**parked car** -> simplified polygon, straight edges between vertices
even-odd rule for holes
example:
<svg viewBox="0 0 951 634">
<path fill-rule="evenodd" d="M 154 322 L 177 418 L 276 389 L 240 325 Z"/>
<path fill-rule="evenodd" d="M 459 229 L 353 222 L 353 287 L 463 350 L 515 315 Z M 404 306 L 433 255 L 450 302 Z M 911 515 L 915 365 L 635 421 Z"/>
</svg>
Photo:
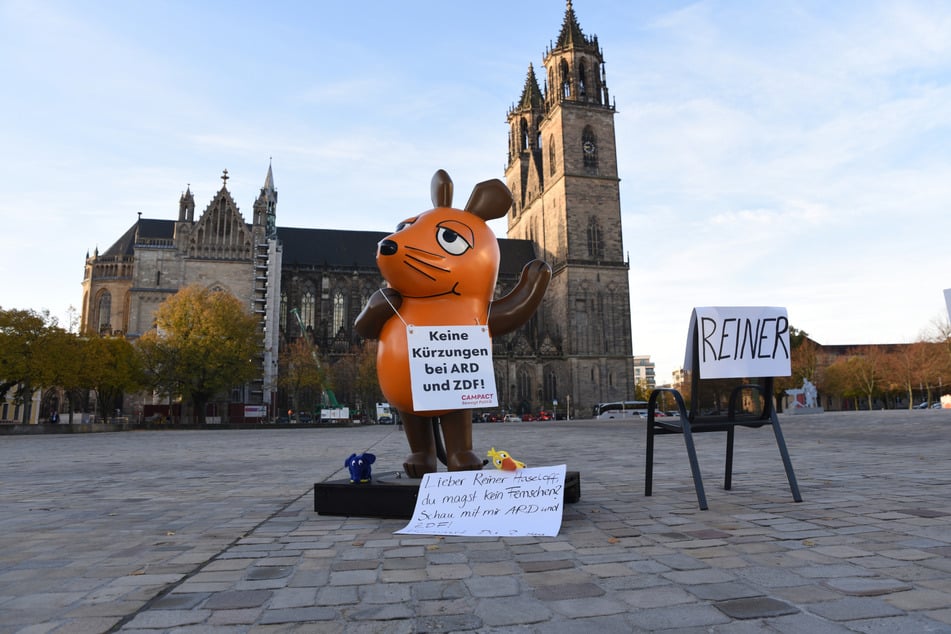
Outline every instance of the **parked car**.
<svg viewBox="0 0 951 634">
<path fill-rule="evenodd" d="M 385 425 L 390 425 L 395 423 L 392 417 L 388 415 L 383 415 L 378 418 L 378 424 Z"/>
<path fill-rule="evenodd" d="M 313 416 L 309 413 L 299 413 L 298 418 L 299 422 L 307 424 L 315 422 Z"/>
<path fill-rule="evenodd" d="M 503 419 L 503 422 L 520 422 L 521 418 L 517 415 L 513 414 L 506 414 Z"/>
<path fill-rule="evenodd" d="M 929 405 L 927 401 L 918 404 L 914 406 L 914 409 L 928 409 Z"/>
<path fill-rule="evenodd" d="M 536 418 L 533 414 L 529 413 L 526 413 L 521 416 L 521 420 L 524 421 L 528 422 L 536 420 Z"/>
<path fill-rule="evenodd" d="M 544 411 L 540 411 L 536 418 L 536 420 L 542 421 L 546 421 L 553 420 L 554 416 L 550 412 Z"/>
</svg>

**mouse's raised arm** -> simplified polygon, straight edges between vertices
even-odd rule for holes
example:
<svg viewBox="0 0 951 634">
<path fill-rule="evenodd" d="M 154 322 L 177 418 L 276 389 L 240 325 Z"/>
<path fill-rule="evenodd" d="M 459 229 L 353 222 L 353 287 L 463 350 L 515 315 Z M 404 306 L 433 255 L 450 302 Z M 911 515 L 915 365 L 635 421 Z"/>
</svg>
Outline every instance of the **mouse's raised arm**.
<svg viewBox="0 0 951 634">
<path fill-rule="evenodd" d="M 534 313 L 540 304 L 552 276 L 552 269 L 545 261 L 535 259 L 529 262 L 523 267 L 518 283 L 512 291 L 503 297 L 491 303 L 488 321 L 491 336 L 508 334 L 525 324 Z"/>
</svg>

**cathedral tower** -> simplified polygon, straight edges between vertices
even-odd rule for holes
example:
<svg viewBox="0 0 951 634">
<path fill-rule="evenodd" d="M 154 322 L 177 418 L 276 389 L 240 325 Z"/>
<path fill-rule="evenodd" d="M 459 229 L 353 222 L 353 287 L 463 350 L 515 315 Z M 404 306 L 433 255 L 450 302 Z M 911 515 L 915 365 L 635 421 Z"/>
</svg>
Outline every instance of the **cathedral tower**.
<svg viewBox="0 0 951 634">
<path fill-rule="evenodd" d="M 530 65 L 520 99 L 508 112 L 509 133 L 508 156 L 505 178 L 515 200 L 508 221 L 508 237 L 532 240 L 538 255 L 553 265 L 553 278 L 540 313 L 538 327 L 560 350 L 561 363 L 550 362 L 536 379 L 547 394 L 556 393 L 562 400 L 570 397 L 579 415 L 586 415 L 599 402 L 632 399 L 634 393 L 628 264 L 624 259 L 614 123 L 615 107 L 609 100 L 603 56 L 596 36 L 586 37 L 568 0 L 561 31 L 544 58 L 545 90 L 540 89 L 534 68 Z"/>
</svg>

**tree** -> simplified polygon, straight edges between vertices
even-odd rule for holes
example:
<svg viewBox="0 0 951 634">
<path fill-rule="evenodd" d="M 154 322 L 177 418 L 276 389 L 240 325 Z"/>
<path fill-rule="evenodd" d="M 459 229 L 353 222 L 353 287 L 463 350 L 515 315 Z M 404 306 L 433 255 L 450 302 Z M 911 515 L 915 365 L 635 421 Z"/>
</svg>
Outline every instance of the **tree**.
<svg viewBox="0 0 951 634">
<path fill-rule="evenodd" d="M 327 388 L 327 374 L 318 356 L 317 352 L 305 338 L 306 334 L 287 346 L 281 357 L 278 385 L 286 391 L 290 398 L 294 408 L 298 411 L 313 410 L 315 405 L 320 405 L 322 391 Z"/>
<path fill-rule="evenodd" d="M 365 340 L 362 345 L 356 353 L 356 373 L 354 387 L 357 400 L 368 413 L 375 412 L 375 404 L 384 400 L 379 384 L 376 362 L 377 342 L 373 340 Z"/>
<path fill-rule="evenodd" d="M 790 326 L 790 350 L 791 376 L 785 377 L 778 377 L 773 381 L 774 401 L 777 411 L 781 412 L 783 400 L 787 389 L 797 388 L 803 385 L 803 379 L 808 379 L 814 383 L 816 379 L 818 361 L 817 346 L 808 336 L 807 332 Z"/>
<path fill-rule="evenodd" d="M 868 409 L 872 411 L 874 395 L 880 390 L 884 372 L 882 355 L 877 348 L 870 346 L 864 346 L 857 351 L 857 355 L 847 359 L 846 364 L 850 380 L 856 390 L 867 398 Z"/>
<path fill-rule="evenodd" d="M 138 389 L 142 386 L 141 362 L 132 344 L 122 337 L 92 337 L 82 342 L 83 360 L 81 368 L 81 374 L 84 384 L 96 391 L 97 405 L 100 415 L 104 420 L 121 408 L 124 393 Z"/>
<path fill-rule="evenodd" d="M 34 392 L 41 386 L 55 384 L 58 357 L 57 353 L 67 335 L 47 313 L 40 314 L 30 310 L 0 310 L 0 398 L 5 398 L 11 389 L 15 388 L 14 401 L 23 405 L 22 422 L 28 423 L 31 416 L 30 406 Z"/>
<path fill-rule="evenodd" d="M 243 384 L 259 372 L 255 362 L 260 341 L 256 319 L 246 311 L 240 301 L 230 293 L 211 290 L 194 285 L 183 288 L 160 305 L 156 312 L 156 329 L 146 333 L 137 341 L 150 387 L 166 393 L 180 395 L 185 402 L 192 405 L 198 422 L 204 423 L 206 406 L 209 401 L 229 388 Z"/>
</svg>

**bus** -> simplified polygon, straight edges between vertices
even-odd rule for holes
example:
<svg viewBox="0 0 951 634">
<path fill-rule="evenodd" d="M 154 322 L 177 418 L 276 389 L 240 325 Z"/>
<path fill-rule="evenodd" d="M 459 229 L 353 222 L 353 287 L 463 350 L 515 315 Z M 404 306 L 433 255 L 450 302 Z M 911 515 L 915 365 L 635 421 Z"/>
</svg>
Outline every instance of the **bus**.
<svg viewBox="0 0 951 634">
<path fill-rule="evenodd" d="M 646 417 L 648 405 L 647 401 L 623 401 L 619 402 L 610 402 L 598 404 L 595 409 L 595 418 L 601 420 L 633 418 Z"/>
</svg>

